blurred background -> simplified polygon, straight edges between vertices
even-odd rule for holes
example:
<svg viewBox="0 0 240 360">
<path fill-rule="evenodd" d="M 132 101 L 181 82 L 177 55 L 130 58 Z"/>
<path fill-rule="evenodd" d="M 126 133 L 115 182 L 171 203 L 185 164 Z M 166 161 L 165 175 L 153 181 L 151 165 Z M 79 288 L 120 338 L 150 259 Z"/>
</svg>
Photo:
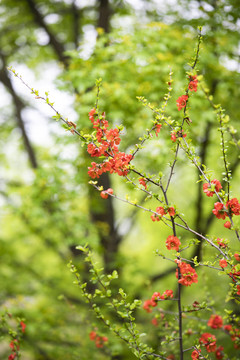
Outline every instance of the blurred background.
<svg viewBox="0 0 240 360">
<path fill-rule="evenodd" d="M 87 114 L 96 102 L 95 79 L 103 78 L 100 101 L 100 107 L 113 127 L 123 123 L 124 127 L 121 150 L 129 152 L 142 134 L 152 124 L 153 114 L 136 100 L 136 96 L 144 96 L 156 106 L 163 104 L 170 68 L 173 72 L 173 90 L 167 112 L 173 119 L 180 119 L 175 100 L 183 94 L 186 86 L 186 75 L 197 44 L 197 26 L 203 26 L 203 40 L 197 74 L 202 75 L 215 104 L 221 104 L 230 118 L 228 154 L 232 172 L 232 195 L 237 198 L 239 191 L 239 147 L 240 49 L 239 45 L 240 9 L 239 0 L 173 0 L 169 1 L 145 0 L 130 1 L 116 0 L 2 0 L 0 4 L 0 172 L 0 270 L 1 276 L 0 299 L 1 311 L 7 309 L 16 316 L 24 317 L 27 327 L 22 348 L 22 358 L 28 360 L 37 359 L 135 359 L 127 347 L 98 324 L 82 298 L 67 267 L 70 258 L 77 265 L 84 279 L 88 279 L 88 269 L 75 245 L 83 245 L 87 242 L 94 251 L 97 260 L 109 272 L 116 268 L 119 272 L 118 286 L 126 289 L 130 297 L 146 300 L 153 292 L 175 287 L 175 269 L 171 264 L 154 255 L 156 249 L 164 250 L 169 230 L 160 223 L 153 223 L 147 213 L 137 211 L 122 203 L 113 201 L 111 197 L 104 201 L 88 183 L 87 167 L 92 163 L 79 139 L 63 128 L 51 118 L 54 114 L 43 102 L 34 98 L 18 79 L 14 78 L 5 68 L 11 65 L 29 85 L 43 94 L 47 91 L 57 110 L 71 121 L 77 122 L 77 129 L 88 131 L 90 126 Z M 197 232 L 209 235 L 213 240 L 217 238 L 228 239 L 234 251 L 240 247 L 221 221 L 216 221 L 211 214 L 214 201 L 202 195 L 202 183 L 197 183 L 200 176 L 181 152 L 169 193 L 171 204 L 185 214 L 185 219 Z M 192 123 L 187 130 L 201 162 L 205 163 L 213 178 L 222 179 L 223 167 L 217 118 L 200 89 L 192 98 L 190 112 Z M 221 306 L 236 310 L 233 301 L 224 304 L 228 289 L 227 280 L 221 277 L 221 285 L 212 279 L 217 275 L 199 270 L 199 284 L 185 290 L 183 296 L 186 304 L 201 300 L 211 303 L 213 313 L 222 310 Z M 174 155 L 168 132 L 163 129 L 158 138 L 149 144 L 135 160 L 135 164 L 144 172 L 169 174 L 169 163 Z M 112 187 L 117 195 L 124 198 L 127 193 L 131 199 L 143 202 L 142 194 L 133 190 L 131 186 L 115 175 L 105 176 L 99 180 L 105 189 Z M 137 318 L 140 329 L 146 333 L 145 341 L 159 350 L 161 334 L 151 323 L 152 315 L 139 311 Z M 97 349 L 88 334 L 96 327 L 110 339 L 108 348 Z M 191 247 L 185 256 L 216 259 L 214 254 L 200 243 Z M 3 360 L 9 353 L 8 341 L 4 337 L 0 344 L 0 356 Z M 224 335 L 221 340 L 231 357 L 236 356 L 236 350 Z M 211 312 L 202 313 L 198 320 L 204 329 Z M 153 199 L 144 204 L 154 210 L 158 205 Z M 191 240 L 191 235 L 179 230 L 181 239 Z M 177 357 L 175 344 L 169 344 L 169 352 Z M 185 331 L 194 326 L 194 319 L 188 319 Z M 185 341 L 190 347 L 195 339 L 194 334 Z M 163 311 L 175 311 L 168 302 Z M 212 292 L 208 293 L 208 283 Z"/>
</svg>

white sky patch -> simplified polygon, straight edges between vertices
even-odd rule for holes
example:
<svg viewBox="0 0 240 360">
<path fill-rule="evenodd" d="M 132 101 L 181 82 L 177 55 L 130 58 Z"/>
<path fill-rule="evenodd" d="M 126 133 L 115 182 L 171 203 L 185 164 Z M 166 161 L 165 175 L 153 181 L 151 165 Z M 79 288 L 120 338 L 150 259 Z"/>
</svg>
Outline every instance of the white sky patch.
<svg viewBox="0 0 240 360">
<path fill-rule="evenodd" d="M 26 124 L 27 131 L 31 141 L 38 145 L 47 146 L 53 145 L 50 133 L 53 132 L 57 133 L 66 131 L 51 118 L 55 114 L 51 108 L 43 101 L 39 99 L 35 99 L 35 97 L 22 83 L 18 78 L 12 76 L 13 85 L 19 96 L 29 103 L 29 106 L 24 109 L 23 114 Z M 46 97 L 45 92 L 49 92 L 49 96 L 50 102 L 54 102 L 55 109 L 64 117 L 74 122 L 77 118 L 77 114 L 74 110 L 74 95 L 72 96 L 65 92 L 58 90 L 55 84 L 55 80 L 61 71 L 54 61 L 46 66 L 41 66 L 41 77 L 35 77 L 34 73 L 24 65 L 17 65 L 13 67 L 19 75 L 21 75 L 23 80 L 32 88 L 39 91 L 39 95 Z"/>
</svg>

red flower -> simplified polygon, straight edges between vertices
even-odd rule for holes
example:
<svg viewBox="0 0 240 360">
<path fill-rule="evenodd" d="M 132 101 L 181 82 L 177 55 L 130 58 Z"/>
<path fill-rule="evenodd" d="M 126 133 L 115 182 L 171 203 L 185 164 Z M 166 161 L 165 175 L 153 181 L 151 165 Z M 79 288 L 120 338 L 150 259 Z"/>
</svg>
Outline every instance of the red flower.
<svg viewBox="0 0 240 360">
<path fill-rule="evenodd" d="M 161 216 L 165 215 L 166 213 L 163 207 L 159 206 L 161 207 L 157 207 L 156 210 L 156 212 Z"/>
<path fill-rule="evenodd" d="M 103 344 L 104 345 L 102 341 L 101 342 L 101 337 L 97 337 L 96 340 L 96 342 L 95 343 L 97 348 L 103 348 Z"/>
<path fill-rule="evenodd" d="M 160 298 L 163 300 L 170 298 L 173 298 L 173 291 L 171 290 L 168 290 L 164 291 L 164 292 L 161 296 Z"/>
<path fill-rule="evenodd" d="M 231 227 L 231 222 L 230 221 L 227 221 L 224 223 L 224 227 L 230 229 Z"/>
<path fill-rule="evenodd" d="M 225 248 L 228 246 L 223 242 L 222 243 L 222 239 L 218 238 L 217 237 L 217 242 L 220 247 Z"/>
<path fill-rule="evenodd" d="M 194 350 L 191 355 L 192 359 L 193 360 L 198 360 L 199 358 L 199 356 L 201 352 L 200 348 L 199 350 Z"/>
<path fill-rule="evenodd" d="M 215 354 L 216 358 L 217 359 L 221 360 L 222 359 L 224 355 L 222 351 L 224 348 L 221 346 L 219 346 L 216 350 Z"/>
<path fill-rule="evenodd" d="M 161 294 L 158 292 L 154 292 L 151 298 L 151 306 L 153 307 L 157 306 L 157 302 L 156 301 L 160 298 Z"/>
<path fill-rule="evenodd" d="M 173 235 L 172 235 L 168 236 L 168 237 L 166 241 L 166 246 L 168 250 L 174 250 L 178 251 L 181 244 L 180 240 L 178 239 L 179 238 Z"/>
<path fill-rule="evenodd" d="M 176 102 L 177 102 L 178 111 L 179 111 L 183 108 L 187 106 L 186 105 L 188 99 L 188 95 L 183 95 L 179 97 Z"/>
<path fill-rule="evenodd" d="M 232 329 L 233 329 L 231 325 L 227 324 L 229 325 L 225 325 L 224 328 L 224 330 L 228 332 L 232 331 Z"/>
<path fill-rule="evenodd" d="M 240 261 L 240 255 L 237 253 L 235 253 L 234 256 L 237 261 Z"/>
<path fill-rule="evenodd" d="M 91 331 L 89 335 L 89 337 L 91 341 L 95 341 L 95 344 L 97 348 L 101 348 L 105 345 L 103 344 L 108 341 L 108 338 L 104 336 L 98 336 L 96 332 L 95 331 Z"/>
<path fill-rule="evenodd" d="M 168 210 L 169 215 L 172 217 L 175 215 L 175 211 L 174 207 L 169 207 Z"/>
<path fill-rule="evenodd" d="M 98 334 L 94 331 L 91 331 L 89 335 L 89 337 L 91 341 L 95 340 L 95 339 L 97 335 Z"/>
<path fill-rule="evenodd" d="M 233 280 L 233 281 L 237 282 L 235 281 L 240 280 L 240 271 L 236 271 L 235 265 L 232 269 L 232 270 L 229 274 Z"/>
<path fill-rule="evenodd" d="M 12 353 L 14 354 L 10 354 L 8 357 L 8 360 L 14 360 L 16 356 L 16 353 Z"/>
<path fill-rule="evenodd" d="M 152 324 L 157 327 L 158 325 L 158 319 L 157 318 L 153 318 L 151 321 Z"/>
<path fill-rule="evenodd" d="M 188 86 L 188 89 L 191 91 L 195 91 L 196 93 L 197 89 L 198 81 L 196 80 L 192 81 L 191 80 Z"/>
<path fill-rule="evenodd" d="M 24 333 L 25 331 L 26 325 L 22 320 L 20 323 L 22 332 Z"/>
<path fill-rule="evenodd" d="M 191 286 L 193 282 L 194 283 L 197 283 L 198 281 L 198 276 L 195 270 L 188 264 L 183 262 L 181 263 L 179 262 L 178 266 L 180 269 L 181 278 L 177 281 L 181 284 L 185 286 Z M 178 267 L 176 270 L 176 276 L 178 279 Z"/>
<path fill-rule="evenodd" d="M 228 265 L 226 260 L 225 259 L 221 259 L 220 261 L 219 259 L 219 264 L 221 268 L 224 268 L 228 266 L 226 265 Z"/>
<path fill-rule="evenodd" d="M 139 182 L 143 187 L 144 185 L 145 190 L 147 188 L 146 181 L 146 179 L 142 178 L 141 179 L 140 177 Z"/>
<path fill-rule="evenodd" d="M 214 190 L 211 190 L 211 185 L 207 183 L 204 183 L 203 186 L 203 190 L 205 194 L 209 197 L 211 197 L 215 194 Z M 215 179 L 211 181 L 211 184 L 215 185 L 215 191 L 218 192 L 219 192 L 221 188 L 222 189 L 221 183 L 216 179 Z"/>
<path fill-rule="evenodd" d="M 152 309 L 149 307 L 152 306 L 152 301 L 151 300 L 147 300 L 145 301 L 144 302 L 143 307 L 148 313 L 152 312 Z"/>
<path fill-rule="evenodd" d="M 12 350 L 19 350 L 20 348 L 19 343 L 17 339 L 15 339 L 11 341 L 9 345 Z"/>
<path fill-rule="evenodd" d="M 171 140 L 174 142 L 176 142 L 177 138 L 181 137 L 184 138 L 187 136 L 186 133 L 185 133 L 181 130 L 180 130 L 176 132 L 172 132 L 171 135 Z"/>
<path fill-rule="evenodd" d="M 227 200 L 226 207 L 230 213 L 236 215 L 240 215 L 240 205 L 237 199 L 238 198 L 234 198 L 232 199 L 228 201 Z"/>
<path fill-rule="evenodd" d="M 223 324 L 223 321 L 221 316 L 212 314 L 207 324 L 208 324 L 208 326 L 214 329 L 221 328 L 222 328 Z"/>
<path fill-rule="evenodd" d="M 159 132 L 160 132 L 162 125 L 160 124 L 156 124 L 155 127 L 155 133 L 157 137 Z"/>
<path fill-rule="evenodd" d="M 237 293 L 235 294 L 240 295 L 240 285 L 237 285 Z"/>
<path fill-rule="evenodd" d="M 158 215 L 154 214 L 153 215 L 152 213 L 151 218 L 153 222 L 158 221 L 160 221 L 160 219 Z"/>
<path fill-rule="evenodd" d="M 212 211 L 215 216 L 219 219 L 225 219 L 227 215 L 225 211 L 224 209 L 223 211 L 223 204 L 219 202 L 216 202 L 214 205 L 214 209 Z"/>
<path fill-rule="evenodd" d="M 171 139 L 174 143 L 177 139 L 177 137 L 175 132 L 174 132 L 172 133 L 171 134 Z"/>
<path fill-rule="evenodd" d="M 113 195 L 111 194 L 113 194 L 113 189 L 110 188 L 106 190 L 101 192 L 100 196 L 104 199 L 107 199 L 109 194 Z"/>
<path fill-rule="evenodd" d="M 199 340 L 200 344 L 203 344 L 206 348 L 207 352 L 215 352 L 216 348 L 216 337 L 213 335 L 209 333 L 203 333 Z"/>
</svg>

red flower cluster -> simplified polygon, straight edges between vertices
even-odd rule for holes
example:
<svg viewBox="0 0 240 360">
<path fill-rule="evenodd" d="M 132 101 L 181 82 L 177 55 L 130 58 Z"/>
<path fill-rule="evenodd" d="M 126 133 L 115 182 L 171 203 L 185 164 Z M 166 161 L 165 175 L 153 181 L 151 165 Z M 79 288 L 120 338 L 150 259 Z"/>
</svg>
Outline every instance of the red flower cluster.
<svg viewBox="0 0 240 360">
<path fill-rule="evenodd" d="M 227 210 L 231 213 L 229 214 L 240 215 L 240 205 L 237 198 L 234 198 L 232 199 L 228 201 L 227 201 L 226 206 Z"/>
<path fill-rule="evenodd" d="M 175 216 L 175 211 L 174 207 L 171 207 L 173 206 L 167 208 L 167 210 L 166 210 L 161 206 L 156 208 L 156 213 L 159 215 L 153 214 L 152 213 L 151 218 L 153 222 L 157 221 L 161 221 L 160 220 L 162 216 L 167 214 L 167 213 L 171 216 Z"/>
<path fill-rule="evenodd" d="M 178 251 L 181 244 L 180 240 L 178 239 L 179 238 L 173 235 L 172 235 L 168 236 L 168 237 L 166 241 L 166 246 L 168 250 L 174 250 Z"/>
<path fill-rule="evenodd" d="M 103 163 L 99 164 L 92 162 L 91 164 L 92 166 L 88 168 L 88 173 L 91 178 L 97 178 L 105 172 L 116 173 L 121 176 L 127 175 L 128 171 L 128 165 L 132 159 L 132 155 L 129 155 L 119 151 L 118 146 L 121 140 L 119 136 L 119 129 L 112 129 L 108 130 L 108 122 L 105 118 L 105 113 L 102 114 L 101 121 L 99 118 L 95 119 L 96 111 L 97 110 L 93 109 L 89 113 L 89 120 L 93 123 L 93 127 L 97 132 L 96 134 L 97 142 L 88 144 L 87 152 L 93 157 L 97 157 L 104 156 L 107 158 Z"/>
<path fill-rule="evenodd" d="M 224 356 L 223 351 L 224 348 L 221 346 L 219 346 L 216 350 L 215 354 L 216 358 L 216 359 L 221 360 L 223 357 Z"/>
<path fill-rule="evenodd" d="M 188 99 L 188 95 L 183 95 L 179 97 L 176 102 L 177 102 L 178 111 L 179 111 L 183 108 L 187 106 L 186 105 Z"/>
<path fill-rule="evenodd" d="M 235 265 L 232 269 L 232 270 L 229 274 L 233 280 L 235 282 L 239 280 L 240 280 L 240 271 L 236 271 Z"/>
<path fill-rule="evenodd" d="M 208 352 L 215 352 L 216 348 L 216 337 L 213 335 L 209 333 L 203 333 L 200 338 L 199 340 L 200 344 L 203 344 Z"/>
<path fill-rule="evenodd" d="M 171 135 L 171 140 L 174 142 L 176 142 L 177 138 L 181 137 L 184 138 L 187 136 L 186 133 L 185 133 L 181 130 L 180 130 L 176 132 L 172 132 Z"/>
<path fill-rule="evenodd" d="M 229 214 L 224 210 L 224 206 L 222 203 L 218 202 L 217 201 L 214 205 L 214 209 L 212 211 L 215 216 L 219 219 L 224 219 L 227 217 L 225 216 L 234 215 L 240 215 L 240 205 L 237 199 L 238 198 L 234 198 L 227 201 L 225 206 L 229 213 Z M 227 221 L 224 225 L 226 228 L 230 228 L 231 227 L 231 223 Z"/>
<path fill-rule="evenodd" d="M 140 185 L 144 186 L 145 190 L 147 188 L 146 181 L 146 179 L 144 178 L 140 178 L 139 181 Z"/>
<path fill-rule="evenodd" d="M 156 307 L 159 300 L 164 300 L 168 299 L 173 298 L 173 291 L 171 290 L 165 290 L 162 295 L 158 292 L 154 292 L 151 298 L 145 301 L 144 302 L 143 307 L 148 313 L 152 312 L 151 306 L 152 307 Z"/>
<path fill-rule="evenodd" d="M 201 352 L 200 348 L 199 350 L 194 350 L 191 355 L 192 359 L 193 360 L 198 360 Z"/>
<path fill-rule="evenodd" d="M 113 192 L 113 189 L 111 188 L 108 189 L 104 191 L 101 191 L 100 195 L 103 199 L 107 199 L 110 193 L 112 196 Z"/>
<path fill-rule="evenodd" d="M 191 286 L 193 282 L 194 283 L 197 283 L 198 281 L 198 276 L 196 272 L 189 264 L 182 262 L 178 261 L 178 267 L 176 270 L 176 276 L 178 279 L 178 271 L 179 267 L 180 269 L 181 278 L 177 281 L 181 284 L 185 286 Z"/>
<path fill-rule="evenodd" d="M 168 298 L 173 298 L 173 291 L 171 290 L 168 290 L 164 291 L 164 292 L 160 297 L 161 300 L 170 299 Z"/>
<path fill-rule="evenodd" d="M 159 132 L 160 132 L 162 125 L 163 124 L 156 124 L 155 127 L 155 133 L 157 137 Z"/>
<path fill-rule="evenodd" d="M 212 211 L 215 216 L 219 219 L 225 219 L 227 215 L 224 209 L 223 210 L 224 205 L 222 203 L 218 202 L 217 201 L 214 205 L 214 209 Z"/>
<path fill-rule="evenodd" d="M 207 324 L 209 324 L 207 325 L 213 329 L 222 328 L 223 324 L 223 321 L 221 316 L 212 314 Z"/>
<path fill-rule="evenodd" d="M 21 329 L 24 334 L 26 326 L 26 325 L 22 320 L 20 323 Z"/>
<path fill-rule="evenodd" d="M 9 345 L 12 350 L 12 355 L 11 353 L 8 357 L 8 360 L 12 360 L 15 359 L 16 355 L 17 357 L 17 353 L 15 352 L 19 351 L 20 347 L 19 342 L 17 339 L 15 339 L 11 341 Z"/>
<path fill-rule="evenodd" d="M 240 339 L 240 329 L 236 328 L 233 328 L 232 325 L 229 324 L 224 326 L 224 330 L 228 332 L 231 337 L 231 339 L 234 343 L 235 341 L 234 347 L 237 348 L 240 346 L 236 343 L 240 340 L 237 339 Z"/>
<path fill-rule="evenodd" d="M 205 194 L 209 197 L 211 197 L 216 193 L 212 190 L 208 190 L 212 187 L 210 184 L 206 183 L 204 183 L 203 186 L 203 190 Z M 211 184 L 216 185 L 215 186 L 215 191 L 218 192 L 222 189 L 221 183 L 216 179 L 215 179 L 211 181 Z"/>
<path fill-rule="evenodd" d="M 195 91 L 196 93 L 198 84 L 197 76 L 189 76 L 190 80 L 190 84 L 189 82 L 188 89 L 191 91 Z"/>
<path fill-rule="evenodd" d="M 222 239 L 218 238 L 217 237 L 217 242 L 220 247 L 224 248 L 228 247 L 227 246 L 223 241 Z"/>
<path fill-rule="evenodd" d="M 13 353 L 8 356 L 8 360 L 14 360 L 17 354 L 15 353 Z"/>
<path fill-rule="evenodd" d="M 96 332 L 95 331 L 91 331 L 89 335 L 89 337 L 91 341 L 95 341 L 95 344 L 97 348 L 103 348 L 104 344 L 104 343 L 108 341 L 108 338 L 104 336 L 98 336 Z"/>
</svg>

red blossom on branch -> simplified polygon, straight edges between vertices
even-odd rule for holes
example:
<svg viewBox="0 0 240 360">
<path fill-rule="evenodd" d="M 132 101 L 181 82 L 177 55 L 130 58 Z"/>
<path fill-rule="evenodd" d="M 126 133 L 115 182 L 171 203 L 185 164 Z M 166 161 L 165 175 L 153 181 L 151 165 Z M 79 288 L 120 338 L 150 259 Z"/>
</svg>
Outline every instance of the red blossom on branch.
<svg viewBox="0 0 240 360">
<path fill-rule="evenodd" d="M 162 125 L 163 124 L 156 124 L 155 127 L 155 133 L 157 137 L 161 129 Z"/>
<path fill-rule="evenodd" d="M 97 348 L 103 348 L 104 344 L 104 343 L 108 341 L 108 338 L 104 336 L 98 336 L 96 331 L 91 331 L 89 335 L 89 337 L 91 341 L 95 341 L 95 344 Z"/>
<path fill-rule="evenodd" d="M 111 188 L 108 189 L 104 191 L 101 191 L 100 195 L 103 199 L 107 199 L 110 193 L 111 196 L 113 193 L 113 189 Z"/>
<path fill-rule="evenodd" d="M 207 324 L 208 324 L 208 326 L 214 329 L 221 328 L 222 328 L 223 324 L 223 321 L 221 316 L 212 314 Z"/>
<path fill-rule="evenodd" d="M 224 227 L 228 229 L 232 228 L 231 227 L 231 222 L 230 221 L 226 221 L 224 224 Z"/>
<path fill-rule="evenodd" d="M 230 213 L 230 214 L 239 215 L 240 215 L 240 205 L 237 198 L 234 198 L 232 199 L 228 201 L 227 200 L 226 207 Z"/>
<path fill-rule="evenodd" d="M 219 259 L 219 264 L 221 268 L 224 268 L 228 266 L 226 265 L 228 265 L 226 260 L 225 259 L 221 259 L 220 261 Z"/>
<path fill-rule="evenodd" d="M 101 119 L 95 119 L 96 111 L 97 110 L 93 109 L 89 113 L 89 119 L 93 124 L 93 128 L 97 131 L 96 135 L 97 143 L 96 142 L 88 144 L 87 149 L 88 153 L 93 157 L 105 156 L 105 159 L 102 163 L 98 164 L 94 162 L 91 163 L 92 167 L 88 167 L 88 174 L 92 179 L 97 178 L 105 172 L 116 173 L 120 176 L 126 176 L 129 170 L 128 166 L 133 157 L 129 154 L 124 153 L 119 151 L 118 146 L 121 140 L 119 136 L 119 129 L 112 129 L 108 130 L 108 122 L 105 118 L 105 113 L 102 114 Z"/>
<path fill-rule="evenodd" d="M 163 207 L 159 206 L 161 207 L 157 207 L 156 210 L 156 212 L 161 216 L 165 215 L 166 213 Z"/>
<path fill-rule="evenodd" d="M 193 282 L 194 283 L 197 283 L 198 281 L 198 276 L 195 270 L 188 264 L 183 262 L 179 262 L 178 264 L 178 268 L 176 270 L 176 277 L 178 278 L 178 271 L 179 267 L 180 269 L 181 278 L 177 281 L 181 284 L 185 286 L 191 286 Z"/>
<path fill-rule="evenodd" d="M 174 250 L 178 251 L 181 244 L 180 240 L 178 239 L 179 238 L 173 235 L 172 235 L 168 236 L 168 237 L 166 241 L 166 246 L 168 250 Z"/>
<path fill-rule="evenodd" d="M 160 299 L 165 300 L 166 299 L 173 298 L 173 290 L 168 290 L 164 291 L 164 292 L 160 297 Z"/>
<path fill-rule="evenodd" d="M 22 321 L 21 320 L 20 324 L 22 332 L 24 333 L 26 328 L 26 324 Z"/>
<path fill-rule="evenodd" d="M 168 212 L 171 217 L 175 216 L 175 211 L 174 207 L 169 207 L 167 211 L 168 211 Z"/>
<path fill-rule="evenodd" d="M 176 142 L 177 139 L 183 137 L 181 138 L 185 138 L 187 136 L 186 133 L 185 133 L 181 130 L 180 130 L 176 132 L 175 131 L 171 133 L 171 140 L 174 142 Z"/>
<path fill-rule="evenodd" d="M 194 350 L 191 355 L 192 359 L 193 360 L 198 360 L 201 352 L 201 349 L 197 350 Z"/>
<path fill-rule="evenodd" d="M 199 340 L 200 344 L 203 344 L 208 352 L 215 352 L 216 348 L 216 337 L 213 335 L 209 333 L 203 333 L 200 338 Z"/>
<path fill-rule="evenodd" d="M 214 205 L 214 209 L 212 211 L 215 216 L 219 219 L 225 219 L 227 215 L 226 211 L 224 209 L 224 205 L 222 203 L 218 202 L 217 201 Z"/>
<path fill-rule="evenodd" d="M 178 111 L 179 111 L 183 108 L 187 106 L 186 105 L 188 99 L 188 95 L 183 95 L 179 97 L 176 102 L 177 102 Z"/>
<path fill-rule="evenodd" d="M 140 178 L 139 181 L 140 185 L 144 186 L 145 190 L 147 188 L 146 181 L 146 179 L 144 178 Z"/>
<path fill-rule="evenodd" d="M 189 86 L 188 84 L 188 89 L 191 91 L 195 91 L 196 93 L 197 90 L 198 80 L 193 80 L 195 81 L 190 81 Z"/>
<path fill-rule="evenodd" d="M 8 360 L 14 360 L 17 354 L 15 352 L 13 353 L 8 356 Z"/>
<path fill-rule="evenodd" d="M 157 318 L 153 318 L 151 321 L 151 322 L 156 328 L 158 325 L 158 319 Z"/>
<path fill-rule="evenodd" d="M 217 242 L 219 246 L 219 247 L 224 248 L 228 247 L 227 246 L 223 241 L 222 239 L 218 238 L 217 237 Z"/>
<path fill-rule="evenodd" d="M 234 256 L 236 260 L 240 262 L 240 254 L 236 253 L 235 252 Z"/>
<path fill-rule="evenodd" d="M 219 346 L 216 350 L 215 354 L 216 358 L 216 359 L 221 360 L 222 359 L 224 355 L 223 350 L 224 348 L 221 346 Z"/>
<path fill-rule="evenodd" d="M 203 190 L 205 194 L 209 197 L 211 197 L 215 194 L 214 190 L 211 190 L 211 185 L 207 183 L 204 183 L 203 186 Z M 221 183 L 216 179 L 215 179 L 211 181 L 211 184 L 215 185 L 215 191 L 218 192 L 222 189 Z"/>
</svg>

